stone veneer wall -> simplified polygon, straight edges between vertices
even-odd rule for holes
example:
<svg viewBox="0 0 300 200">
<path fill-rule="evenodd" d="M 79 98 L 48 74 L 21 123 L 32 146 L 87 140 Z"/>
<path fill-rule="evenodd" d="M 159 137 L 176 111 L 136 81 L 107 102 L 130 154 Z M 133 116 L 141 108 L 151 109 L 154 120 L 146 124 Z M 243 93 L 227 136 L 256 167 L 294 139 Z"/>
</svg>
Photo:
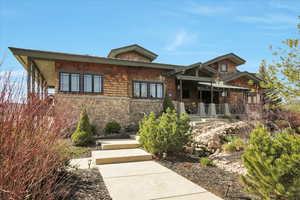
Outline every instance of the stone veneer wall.
<svg viewBox="0 0 300 200">
<path fill-rule="evenodd" d="M 98 96 L 76 95 L 56 94 L 57 106 L 61 106 L 59 107 L 62 108 L 67 105 L 72 109 L 74 115 L 79 118 L 80 109 L 83 105 L 87 108 L 88 113 L 91 123 L 97 127 L 98 134 L 103 133 L 103 129 L 107 122 L 114 120 L 118 122 L 122 127 L 123 129 L 131 125 L 138 125 L 138 122 L 143 118 L 144 114 L 148 114 L 152 111 L 159 115 L 162 111 L 162 100 L 136 99 L 124 97 L 116 97 Z"/>
</svg>

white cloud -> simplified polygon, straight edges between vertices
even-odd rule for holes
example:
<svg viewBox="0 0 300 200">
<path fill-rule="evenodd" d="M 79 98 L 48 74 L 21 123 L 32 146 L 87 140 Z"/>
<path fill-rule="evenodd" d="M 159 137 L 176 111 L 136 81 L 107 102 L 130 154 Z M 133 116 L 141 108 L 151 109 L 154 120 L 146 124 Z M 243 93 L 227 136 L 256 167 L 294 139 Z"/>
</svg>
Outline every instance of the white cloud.
<svg viewBox="0 0 300 200">
<path fill-rule="evenodd" d="M 297 24 L 298 22 L 298 20 L 296 16 L 287 15 L 283 14 L 268 14 L 264 16 L 241 16 L 237 18 L 237 20 L 248 23 L 256 23 L 273 24 Z"/>
<path fill-rule="evenodd" d="M 197 39 L 197 35 L 193 33 L 188 33 L 188 32 L 184 30 L 177 31 L 172 41 L 166 46 L 166 50 L 170 51 L 174 51 L 180 47 L 184 46 L 185 45 L 189 44 L 193 42 Z"/>
</svg>

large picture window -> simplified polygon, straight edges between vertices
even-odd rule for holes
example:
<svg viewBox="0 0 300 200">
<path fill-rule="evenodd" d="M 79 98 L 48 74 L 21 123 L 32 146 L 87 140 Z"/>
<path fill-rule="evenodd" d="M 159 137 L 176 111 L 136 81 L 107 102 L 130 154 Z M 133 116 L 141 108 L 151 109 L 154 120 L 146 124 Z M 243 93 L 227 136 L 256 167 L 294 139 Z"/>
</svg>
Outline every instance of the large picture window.
<svg viewBox="0 0 300 200">
<path fill-rule="evenodd" d="M 138 81 L 134 81 L 133 84 L 133 96 L 137 98 L 163 98 L 163 84 L 161 83 L 154 83 Z"/>
<path fill-rule="evenodd" d="M 65 92 L 75 92 L 94 93 L 102 93 L 102 86 L 103 82 L 102 77 L 101 75 L 91 74 L 84 74 L 82 75 L 78 73 L 73 73 L 61 72 L 59 78 L 60 83 L 59 86 L 59 90 Z"/>
</svg>

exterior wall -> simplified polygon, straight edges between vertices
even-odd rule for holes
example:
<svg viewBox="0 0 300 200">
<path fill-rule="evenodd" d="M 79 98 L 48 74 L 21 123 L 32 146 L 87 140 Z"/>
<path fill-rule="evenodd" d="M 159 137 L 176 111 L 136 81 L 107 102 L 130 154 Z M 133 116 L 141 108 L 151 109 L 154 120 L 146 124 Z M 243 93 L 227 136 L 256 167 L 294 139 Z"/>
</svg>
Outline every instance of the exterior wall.
<svg viewBox="0 0 300 200">
<path fill-rule="evenodd" d="M 218 71 L 223 74 L 228 74 L 237 72 L 236 66 L 237 67 L 235 63 L 234 63 L 228 59 L 224 59 L 224 60 L 217 62 L 211 65 L 210 66 L 217 71 Z M 227 64 L 228 68 L 228 71 L 226 72 L 222 72 L 219 70 L 219 66 L 222 64 Z"/>
<path fill-rule="evenodd" d="M 117 55 L 116 58 L 124 59 L 129 60 L 135 60 L 140 61 L 151 62 L 151 60 L 149 58 L 145 57 L 142 55 L 134 51 L 129 51 L 131 52 L 122 53 Z"/>
<path fill-rule="evenodd" d="M 58 94 L 54 96 L 56 96 L 58 109 L 63 109 L 67 103 L 71 107 L 73 115 L 76 117 L 79 117 L 80 111 L 83 106 L 87 108 L 87 109 L 91 124 L 96 125 L 98 134 L 102 134 L 104 128 L 107 123 L 113 120 L 117 121 L 121 126 L 123 130 L 127 127 L 133 126 L 137 126 L 139 121 L 143 118 L 144 114 L 148 114 L 152 111 L 158 114 L 162 112 L 162 100 L 135 99 L 124 97 L 93 96 L 83 95 L 76 95 Z"/>
<path fill-rule="evenodd" d="M 228 82 L 227 84 L 236 86 L 249 88 L 254 89 L 255 89 L 259 88 L 257 84 L 250 85 L 249 82 L 250 79 L 245 77 L 242 77 L 235 79 Z"/>
<path fill-rule="evenodd" d="M 141 99 L 133 98 L 133 86 L 132 81 L 136 80 L 140 81 L 159 82 L 164 83 L 164 89 L 171 97 L 174 101 L 176 98 L 176 79 L 164 76 L 169 71 L 161 69 L 155 69 L 139 67 L 131 67 L 111 65 L 88 63 L 83 63 L 63 61 L 57 61 L 56 66 L 57 78 L 55 87 L 57 100 L 57 106 L 63 109 L 64 105 L 70 106 L 75 117 L 79 116 L 80 110 L 82 106 L 87 107 L 88 113 L 92 124 L 96 125 L 97 129 L 101 133 L 107 122 L 114 120 L 118 122 L 124 128 L 133 125 L 138 125 L 138 122 L 143 118 L 144 114 L 148 114 L 152 111 L 158 114 L 162 112 L 162 99 Z M 99 73 L 103 75 L 103 93 L 99 94 L 93 94 L 58 92 L 59 78 L 59 72 L 95 73 Z"/>
<path fill-rule="evenodd" d="M 57 74 L 55 90 L 60 93 L 63 93 L 58 91 L 59 83 L 59 72 L 68 72 L 91 73 L 99 73 L 103 75 L 103 94 L 91 94 L 98 96 L 124 97 L 133 97 L 132 90 L 132 81 L 135 80 L 143 81 L 160 82 L 164 83 L 164 88 L 167 93 L 171 95 L 174 100 L 176 99 L 176 82 L 175 78 L 163 76 L 167 73 L 167 70 L 160 69 L 156 69 L 140 67 L 131 67 L 112 65 L 103 64 L 87 63 L 83 63 L 63 61 L 57 61 L 55 65 Z M 85 95 L 84 93 L 79 95 Z"/>
</svg>

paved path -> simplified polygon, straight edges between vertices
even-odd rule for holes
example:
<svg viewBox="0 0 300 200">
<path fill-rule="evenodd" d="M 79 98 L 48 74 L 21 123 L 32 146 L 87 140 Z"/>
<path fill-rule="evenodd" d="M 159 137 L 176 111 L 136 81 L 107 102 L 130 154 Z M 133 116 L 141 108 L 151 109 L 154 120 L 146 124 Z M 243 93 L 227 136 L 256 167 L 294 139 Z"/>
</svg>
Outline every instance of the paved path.
<svg viewBox="0 0 300 200">
<path fill-rule="evenodd" d="M 106 186 L 113 200 L 153 200 L 157 199 L 176 200 L 222 200 L 218 197 L 167 168 L 154 161 L 143 161 L 141 162 L 133 162 L 113 164 L 97 165 L 92 164 L 92 167 L 97 167 L 103 177 Z M 71 164 L 78 164 L 80 168 L 88 168 L 87 162 L 90 158 L 80 159 L 72 160 Z"/>
</svg>

